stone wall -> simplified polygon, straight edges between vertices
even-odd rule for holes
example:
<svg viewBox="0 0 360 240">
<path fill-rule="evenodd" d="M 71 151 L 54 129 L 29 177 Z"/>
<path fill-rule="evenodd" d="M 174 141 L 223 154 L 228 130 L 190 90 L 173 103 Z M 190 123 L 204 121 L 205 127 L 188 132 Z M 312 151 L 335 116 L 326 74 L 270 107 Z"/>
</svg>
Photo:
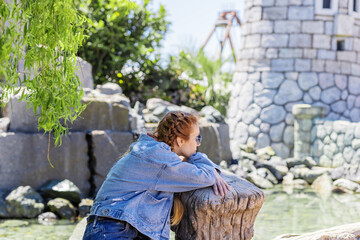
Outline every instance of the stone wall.
<svg viewBox="0 0 360 240">
<path fill-rule="evenodd" d="M 352 15 L 352 8 L 348 5 L 353 1 L 339 0 L 332 13 L 322 13 L 316 5 L 319 1 L 297 0 L 246 0 L 242 29 L 242 38 L 240 42 L 240 53 L 232 83 L 233 85 L 228 114 L 232 150 L 235 158 L 238 158 L 238 145 L 255 141 L 258 148 L 270 145 L 278 155 L 285 158 L 292 155 L 294 119 L 292 112 L 293 105 L 302 103 L 326 107 L 326 120 L 345 120 L 355 122 L 360 121 L 360 20 L 357 15 Z"/>
</svg>

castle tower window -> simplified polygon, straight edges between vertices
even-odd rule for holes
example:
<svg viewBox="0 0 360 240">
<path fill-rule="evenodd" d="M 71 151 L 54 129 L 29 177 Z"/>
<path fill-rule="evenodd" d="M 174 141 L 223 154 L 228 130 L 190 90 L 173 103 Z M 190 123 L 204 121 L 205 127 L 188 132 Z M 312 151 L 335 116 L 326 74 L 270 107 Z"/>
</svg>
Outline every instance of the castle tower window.
<svg viewBox="0 0 360 240">
<path fill-rule="evenodd" d="M 353 0 L 353 11 L 355 12 L 359 12 L 359 0 Z"/>
<path fill-rule="evenodd" d="M 343 40 L 338 40 L 337 43 L 337 51 L 344 51 L 345 49 L 345 41 Z"/>
<path fill-rule="evenodd" d="M 323 0 L 323 8 L 326 9 L 331 9 L 331 0 Z M 355 1 L 357 0 L 353 0 Z"/>
</svg>

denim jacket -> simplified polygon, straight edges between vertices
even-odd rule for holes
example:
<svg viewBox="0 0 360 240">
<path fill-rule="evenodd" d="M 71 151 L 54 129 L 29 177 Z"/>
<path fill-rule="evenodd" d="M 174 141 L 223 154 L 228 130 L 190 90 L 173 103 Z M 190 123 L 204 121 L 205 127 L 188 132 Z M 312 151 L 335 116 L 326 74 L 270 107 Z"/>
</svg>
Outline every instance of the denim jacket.
<svg viewBox="0 0 360 240">
<path fill-rule="evenodd" d="M 219 168 L 208 159 L 206 155 L 201 153 L 196 153 L 189 158 L 187 162 L 182 162 L 179 156 L 171 151 L 171 147 L 162 142 L 158 142 L 150 136 L 142 134 L 137 142 L 134 142 L 130 147 L 130 151 L 112 167 L 98 193 L 94 201 L 90 214 L 100 216 L 108 217 L 125 221 L 129 223 L 139 231 L 144 234 L 155 240 L 169 239 L 170 227 L 170 214 L 175 192 L 183 192 L 214 185 L 215 181 L 214 170 Z"/>
</svg>

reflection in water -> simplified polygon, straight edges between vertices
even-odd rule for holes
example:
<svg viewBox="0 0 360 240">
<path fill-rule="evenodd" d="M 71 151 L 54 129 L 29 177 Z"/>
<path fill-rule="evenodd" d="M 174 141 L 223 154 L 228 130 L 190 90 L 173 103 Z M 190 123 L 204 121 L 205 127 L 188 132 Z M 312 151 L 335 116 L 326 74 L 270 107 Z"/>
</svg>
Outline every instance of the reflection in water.
<svg viewBox="0 0 360 240">
<path fill-rule="evenodd" d="M 293 190 L 289 194 L 281 189 L 265 191 L 266 200 L 257 217 L 255 223 L 255 234 L 253 240 L 269 240 L 286 233 L 302 233 L 311 232 L 326 228 L 360 221 L 360 195 L 345 194 L 341 195 L 337 194 L 332 194 L 327 197 L 320 196 L 311 189 Z"/>
</svg>

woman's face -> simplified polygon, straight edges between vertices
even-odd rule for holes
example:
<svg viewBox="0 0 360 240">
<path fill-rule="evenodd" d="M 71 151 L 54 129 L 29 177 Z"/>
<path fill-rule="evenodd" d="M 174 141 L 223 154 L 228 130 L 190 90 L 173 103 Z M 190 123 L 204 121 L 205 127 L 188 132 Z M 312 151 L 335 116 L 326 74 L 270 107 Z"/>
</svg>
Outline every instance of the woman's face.
<svg viewBox="0 0 360 240">
<path fill-rule="evenodd" d="M 200 134 L 200 132 L 198 124 L 196 124 L 192 126 L 192 130 L 191 132 L 188 140 L 184 140 L 184 139 L 178 137 L 176 142 L 177 142 L 176 146 L 174 148 L 174 152 L 178 154 L 180 156 L 184 156 L 182 157 L 188 158 L 194 154 L 195 152 L 196 154 L 197 147 L 201 145 L 197 141 L 197 139 Z"/>
</svg>

